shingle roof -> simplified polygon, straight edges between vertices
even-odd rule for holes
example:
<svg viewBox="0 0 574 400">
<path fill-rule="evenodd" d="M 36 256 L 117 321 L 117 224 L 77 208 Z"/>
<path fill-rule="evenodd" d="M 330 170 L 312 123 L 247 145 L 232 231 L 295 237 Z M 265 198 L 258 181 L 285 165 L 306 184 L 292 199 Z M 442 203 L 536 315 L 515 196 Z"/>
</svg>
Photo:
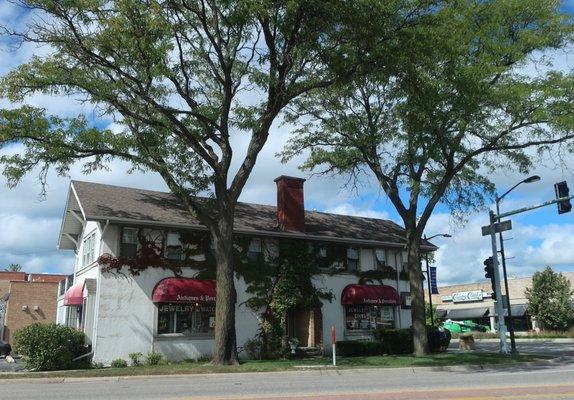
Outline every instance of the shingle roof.
<svg viewBox="0 0 574 400">
<path fill-rule="evenodd" d="M 192 218 L 180 200 L 170 193 L 78 181 L 73 181 L 72 184 L 87 220 L 104 220 L 130 222 L 143 222 L 169 226 L 178 225 L 200 228 L 202 224 L 197 220 Z M 305 211 L 305 233 L 294 234 L 315 239 L 334 240 L 353 239 L 357 241 L 376 242 L 400 246 L 406 243 L 404 229 L 392 221 L 311 211 Z M 278 228 L 275 206 L 239 202 L 236 209 L 235 230 L 239 232 L 257 232 L 275 235 L 286 234 Z"/>
</svg>

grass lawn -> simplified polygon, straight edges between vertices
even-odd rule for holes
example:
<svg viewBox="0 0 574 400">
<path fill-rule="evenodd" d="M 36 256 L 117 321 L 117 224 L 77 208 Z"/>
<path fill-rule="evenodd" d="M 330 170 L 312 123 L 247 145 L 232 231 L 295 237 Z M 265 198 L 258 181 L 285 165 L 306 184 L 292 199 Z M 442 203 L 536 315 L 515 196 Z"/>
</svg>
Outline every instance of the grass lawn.
<svg viewBox="0 0 574 400">
<path fill-rule="evenodd" d="M 0 379 L 28 378 L 89 377 L 131 376 L 146 375 L 167 375 L 242 372 L 267 372 L 296 370 L 298 366 L 304 366 L 331 365 L 331 357 L 294 360 L 281 360 L 247 361 L 237 366 L 212 366 L 196 362 L 189 362 L 173 363 L 155 366 L 145 366 L 121 368 L 111 368 L 65 371 L 40 372 L 5 374 L 0 374 Z M 338 368 L 342 369 L 357 368 L 385 368 L 431 366 L 515 363 L 520 362 L 543 360 L 548 358 L 528 355 L 504 356 L 497 353 L 474 352 L 462 353 L 447 352 L 423 357 L 401 356 L 341 357 L 337 359 Z"/>
</svg>

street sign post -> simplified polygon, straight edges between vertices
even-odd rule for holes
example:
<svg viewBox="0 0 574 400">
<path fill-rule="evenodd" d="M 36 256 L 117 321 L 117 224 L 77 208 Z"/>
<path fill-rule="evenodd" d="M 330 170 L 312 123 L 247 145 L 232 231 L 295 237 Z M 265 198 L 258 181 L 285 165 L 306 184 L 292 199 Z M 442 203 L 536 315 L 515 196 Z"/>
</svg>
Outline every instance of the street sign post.
<svg viewBox="0 0 574 400">
<path fill-rule="evenodd" d="M 491 237 L 492 253 L 494 273 L 494 284 L 495 295 L 497 300 L 495 304 L 497 311 L 497 326 L 500 339 L 500 352 L 503 354 L 509 354 L 509 350 L 506 338 L 506 326 L 504 320 L 504 310 L 502 300 L 501 284 L 498 260 L 498 255 L 496 239 L 496 234 L 497 232 L 496 227 L 503 224 L 495 224 L 496 218 L 495 214 L 491 209 L 489 213 L 490 221 L 489 232 Z M 483 237 L 484 233 L 484 227 L 483 230 Z"/>
<path fill-rule="evenodd" d="M 495 233 L 498 233 L 510 230 L 512 229 L 512 225 L 511 220 L 506 220 L 508 221 L 503 221 L 499 223 L 495 223 L 494 226 Z M 492 229 L 491 225 L 489 225 L 481 227 L 482 231 L 482 236 L 487 236 L 492 234 L 491 229 Z"/>
<path fill-rule="evenodd" d="M 332 360 L 333 366 L 336 366 L 336 330 L 335 326 L 331 326 L 331 331 L 332 351 Z"/>
</svg>

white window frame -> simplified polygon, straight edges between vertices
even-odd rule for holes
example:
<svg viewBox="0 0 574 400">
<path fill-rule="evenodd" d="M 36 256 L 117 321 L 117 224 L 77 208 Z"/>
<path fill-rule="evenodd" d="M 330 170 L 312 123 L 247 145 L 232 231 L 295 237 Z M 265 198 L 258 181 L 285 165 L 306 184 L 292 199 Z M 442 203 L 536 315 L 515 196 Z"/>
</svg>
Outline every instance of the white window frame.
<svg viewBox="0 0 574 400">
<path fill-rule="evenodd" d="M 140 230 L 139 228 L 131 226 L 123 226 L 120 228 L 119 247 L 118 256 L 124 258 L 125 256 L 122 251 L 122 245 L 127 244 L 136 246 L 136 258 L 139 245 L 138 241 L 138 237 Z M 124 242 L 124 232 L 127 230 L 131 230 L 135 231 L 135 243 L 129 242 Z"/>
<path fill-rule="evenodd" d="M 249 246 L 247 254 L 248 259 L 252 261 L 256 261 L 261 255 L 263 252 L 263 243 L 261 238 L 252 238 L 249 244 Z"/>
<path fill-rule="evenodd" d="M 81 266 L 84 267 L 90 264 L 95 261 L 96 257 L 96 231 L 94 230 L 88 235 L 84 238 L 82 245 L 82 261 Z"/>
<path fill-rule="evenodd" d="M 181 233 L 176 231 L 167 231 L 165 237 L 165 258 L 171 260 L 177 261 L 181 261 L 183 257 L 183 244 L 181 240 Z M 179 258 L 172 257 L 168 257 L 168 247 L 180 247 L 179 253 L 180 251 Z M 177 237 L 172 244 L 170 242 L 170 235 L 172 238 Z"/>
<path fill-rule="evenodd" d="M 360 270 L 360 249 L 356 247 L 348 247 L 346 256 L 347 260 L 347 270 L 352 271 L 356 271 Z M 351 260 L 356 263 L 356 267 L 352 268 L 350 266 L 350 260 Z"/>
</svg>

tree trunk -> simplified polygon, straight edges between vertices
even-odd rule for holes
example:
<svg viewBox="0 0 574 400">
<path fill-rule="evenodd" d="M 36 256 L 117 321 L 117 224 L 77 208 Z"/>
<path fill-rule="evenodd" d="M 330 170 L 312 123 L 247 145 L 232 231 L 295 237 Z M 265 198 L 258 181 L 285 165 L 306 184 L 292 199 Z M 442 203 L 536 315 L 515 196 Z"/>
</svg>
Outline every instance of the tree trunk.
<svg viewBox="0 0 574 400">
<path fill-rule="evenodd" d="M 216 267 L 216 315 L 214 348 L 212 364 L 217 365 L 239 364 L 236 346 L 235 312 L 236 298 L 236 293 L 234 285 L 233 244 L 233 214 L 221 216 L 217 225 L 211 232 L 212 239 L 215 251 Z"/>
<path fill-rule="evenodd" d="M 408 264 L 411 299 L 411 311 L 413 335 L 414 356 L 422 356 L 428 354 L 429 350 L 426 328 L 425 307 L 424 293 L 421 266 L 420 250 L 421 238 L 417 237 L 415 229 L 411 229 L 407 228 L 407 242 Z"/>
</svg>

